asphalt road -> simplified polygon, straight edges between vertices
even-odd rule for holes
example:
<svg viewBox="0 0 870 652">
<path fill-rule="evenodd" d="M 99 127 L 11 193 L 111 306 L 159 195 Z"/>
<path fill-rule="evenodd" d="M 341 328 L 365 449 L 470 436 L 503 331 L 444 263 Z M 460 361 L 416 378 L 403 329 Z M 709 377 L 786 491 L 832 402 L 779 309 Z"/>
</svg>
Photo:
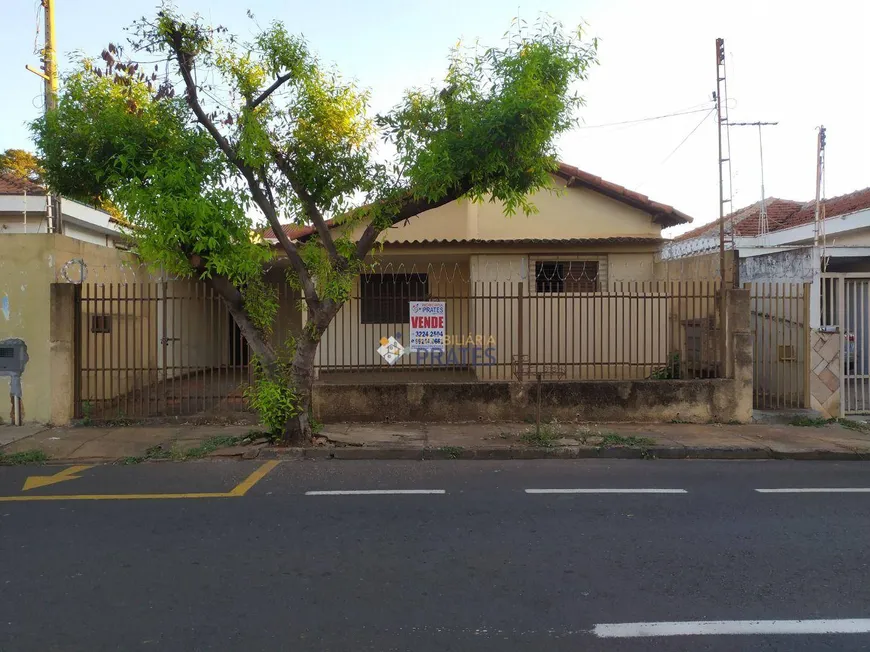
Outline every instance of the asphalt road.
<svg viewBox="0 0 870 652">
<path fill-rule="evenodd" d="M 0 468 L 0 650 L 135 650 L 500 651 L 870 650 L 870 597 L 870 493 L 758 493 L 757 488 L 870 488 L 870 463 L 580 460 L 503 462 L 284 462 L 239 497 L 3 502 L 1 498 L 28 495 L 166 494 L 228 492 L 262 464 L 252 460 L 87 468 L 78 479 L 21 492 L 28 475 L 52 475 L 63 468 Z M 828 630 L 857 628 L 862 634 L 721 634 L 721 630 L 769 631 L 778 625 L 742 621 L 777 621 L 780 627 Z M 668 493 L 527 493 L 526 489 L 668 489 Z M 719 621 L 719 633 L 659 636 L 677 629 L 698 632 L 698 621 Z M 412 494 L 309 494 L 305 492 L 434 491 Z M 637 638 L 608 638 L 639 631 L 629 623 L 647 623 Z"/>
</svg>

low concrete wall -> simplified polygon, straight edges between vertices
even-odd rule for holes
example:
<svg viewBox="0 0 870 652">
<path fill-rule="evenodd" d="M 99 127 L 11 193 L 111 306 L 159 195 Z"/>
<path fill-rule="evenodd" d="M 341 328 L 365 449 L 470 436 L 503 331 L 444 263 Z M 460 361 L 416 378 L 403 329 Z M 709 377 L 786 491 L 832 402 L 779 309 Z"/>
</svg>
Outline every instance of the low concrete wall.
<svg viewBox="0 0 870 652">
<path fill-rule="evenodd" d="M 564 421 L 664 422 L 676 420 L 690 422 L 750 422 L 752 417 L 752 336 L 750 330 L 749 289 L 727 289 L 725 298 L 727 345 L 724 352 L 727 378 L 718 379 L 668 380 L 546 381 L 541 384 L 542 419 Z M 362 422 L 407 421 L 439 422 L 524 420 L 535 416 L 538 385 L 534 382 L 474 382 L 467 382 L 355 384 L 321 383 L 315 386 L 314 415 L 323 422 L 353 421 Z"/>
<path fill-rule="evenodd" d="M 586 381 L 543 381 L 541 388 L 541 419 L 562 421 L 665 422 L 676 420 L 690 422 L 745 422 L 751 420 L 751 403 L 748 410 L 740 393 L 746 391 L 741 382 L 733 379 L 710 379 L 706 380 Z M 421 384 L 417 383 L 355 385 L 347 384 L 322 384 L 315 386 L 314 413 L 323 422 L 353 421 L 358 422 L 416 421 L 427 422 L 498 421 L 520 421 L 535 417 L 537 386 L 534 382 L 475 382 Z"/>
</svg>

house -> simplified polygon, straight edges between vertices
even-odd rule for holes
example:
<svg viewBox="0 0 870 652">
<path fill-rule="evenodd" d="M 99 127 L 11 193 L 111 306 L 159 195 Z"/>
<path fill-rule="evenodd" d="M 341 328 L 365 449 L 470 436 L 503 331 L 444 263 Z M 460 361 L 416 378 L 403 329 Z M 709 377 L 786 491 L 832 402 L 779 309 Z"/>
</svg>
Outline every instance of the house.
<svg viewBox="0 0 870 652">
<path fill-rule="evenodd" d="M 99 284 L 104 288 L 137 280 L 138 261 L 124 249 L 121 234 L 109 214 L 64 198 L 59 199 L 59 227 L 49 230 L 46 218 L 46 194 L 43 187 L 7 174 L 0 174 L 0 395 L 4 395 L 7 381 L 12 396 L 10 418 L 12 424 L 26 421 L 49 422 L 68 412 L 67 397 L 61 397 L 49 390 L 55 377 L 69 376 L 69 372 L 59 372 L 55 353 L 66 349 L 71 355 L 72 312 L 53 312 L 54 284 L 67 284 L 70 290 L 82 283 Z"/>
<path fill-rule="evenodd" d="M 870 386 L 866 378 L 870 369 L 870 187 L 847 194 L 823 200 L 820 206 L 820 219 L 817 225 L 815 200 L 802 202 L 773 198 L 765 199 L 766 224 L 761 215 L 761 201 L 725 217 L 729 231 L 728 247 L 738 259 L 738 283 L 750 285 L 756 293 L 755 321 L 774 328 L 766 339 L 759 331 L 756 338 L 756 398 L 763 398 L 781 393 L 785 380 L 800 371 L 802 385 L 793 389 L 806 396 L 801 407 L 811 407 L 828 416 L 870 412 Z M 718 220 L 683 234 L 663 246 L 663 258 L 674 261 L 704 258 L 719 249 Z M 795 286 L 806 284 L 807 322 L 794 312 L 792 299 L 805 292 Z M 809 352 L 805 363 L 801 349 L 805 340 Z"/>
<path fill-rule="evenodd" d="M 538 213 L 506 217 L 499 203 L 456 201 L 408 220 L 383 233 L 376 253 L 350 287 L 350 296 L 322 337 L 316 356 L 315 411 L 320 419 L 522 419 L 529 415 L 536 382 L 551 418 L 606 420 L 747 420 L 750 385 L 739 361 L 749 359 L 740 340 L 741 321 L 749 316 L 739 294 L 725 294 L 718 279 L 682 280 L 660 256 L 663 229 L 691 221 L 685 213 L 570 166 L 561 165 L 553 176 L 553 187 L 530 198 Z M 34 233 L 27 231 L 0 237 L 0 295 L 5 300 L 0 335 L 27 341 L 29 357 L 19 396 L 25 421 L 64 423 L 75 417 L 97 419 L 206 414 L 247 409 L 242 390 L 252 379 L 254 358 L 223 301 L 201 281 L 152 277 L 106 232 L 108 247 L 57 233 Z M 277 258 L 266 276 L 279 293 L 279 312 L 272 337 L 277 344 L 302 331 L 306 306 L 286 279 L 286 261 Z M 313 235 L 311 227 L 285 226 L 287 235 L 299 243 Z M 725 309 L 736 318 L 721 319 Z"/>
<path fill-rule="evenodd" d="M 674 208 L 563 163 L 553 176 L 553 189 L 540 191 L 531 199 L 537 214 L 507 216 L 498 202 L 456 201 L 400 224 L 382 234 L 375 268 L 357 278 L 350 298 L 323 337 L 315 363 L 322 382 L 351 382 L 364 370 L 371 380 L 423 379 L 432 381 L 468 378 L 503 380 L 541 372 L 570 379 L 643 378 L 666 364 L 683 335 L 665 326 L 669 316 L 666 298 L 653 299 L 653 283 L 667 278 L 657 260 L 664 228 L 691 222 L 690 217 Z M 414 300 L 442 303 L 445 318 L 443 350 L 408 351 L 411 338 L 411 304 Z M 377 350 L 392 338 L 403 349 L 401 357 L 386 362 Z M 314 234 L 314 228 L 287 225 L 284 230 L 291 239 L 302 240 Z M 283 314 L 282 325 L 292 331 L 301 326 L 305 314 Z M 274 233 L 267 229 L 263 237 L 274 241 Z"/>
<path fill-rule="evenodd" d="M 17 234 L 45 234 L 51 232 L 46 219 L 46 193 L 44 188 L 28 180 L 21 179 L 12 175 L 0 173 L 0 235 Z M 114 247 L 121 242 L 122 237 L 112 217 L 107 213 L 66 198 L 59 198 L 60 215 L 59 228 L 53 230 L 74 239 L 105 247 Z"/>
</svg>

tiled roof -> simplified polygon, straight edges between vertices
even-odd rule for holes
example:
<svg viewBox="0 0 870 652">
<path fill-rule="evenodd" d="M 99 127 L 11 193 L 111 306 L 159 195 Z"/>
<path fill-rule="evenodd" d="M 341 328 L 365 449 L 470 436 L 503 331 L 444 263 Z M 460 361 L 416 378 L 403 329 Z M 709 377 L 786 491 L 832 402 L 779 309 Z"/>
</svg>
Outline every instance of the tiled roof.
<svg viewBox="0 0 870 652">
<path fill-rule="evenodd" d="M 657 202 L 642 194 L 627 189 L 621 186 L 564 163 L 559 163 L 559 169 L 557 173 L 568 181 L 569 187 L 588 187 L 612 198 L 649 213 L 653 216 L 653 220 L 665 227 L 692 222 L 693 218 L 669 205 Z"/>
<path fill-rule="evenodd" d="M 768 217 L 768 233 L 811 223 L 815 220 L 815 201 L 801 202 L 768 197 L 766 201 L 766 209 Z M 826 219 L 840 216 L 870 208 L 870 187 L 824 201 Z M 760 234 L 760 217 L 761 201 L 727 215 L 725 220 L 731 220 L 734 226 L 734 234 L 738 236 L 754 237 Z M 719 219 L 677 236 L 675 241 L 683 241 L 699 237 L 718 236 Z"/>
<path fill-rule="evenodd" d="M 44 195 L 45 191 L 42 187 L 28 180 L 6 173 L 0 173 L 0 195 L 21 195 L 25 193 L 33 195 Z"/>
</svg>

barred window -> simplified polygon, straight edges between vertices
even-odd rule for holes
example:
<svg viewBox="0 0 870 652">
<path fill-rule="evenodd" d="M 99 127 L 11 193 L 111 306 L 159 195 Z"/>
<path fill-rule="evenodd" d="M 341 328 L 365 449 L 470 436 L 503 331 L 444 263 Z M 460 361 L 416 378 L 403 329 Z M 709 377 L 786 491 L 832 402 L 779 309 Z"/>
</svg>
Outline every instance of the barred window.
<svg viewBox="0 0 870 652">
<path fill-rule="evenodd" d="M 586 292 L 600 291 L 599 261 L 585 260 L 575 260 L 573 261 L 536 261 L 535 266 L 536 292 L 541 293 Z"/>
<path fill-rule="evenodd" d="M 361 324 L 407 323 L 410 319 L 409 301 L 428 301 L 428 274 L 413 274 L 376 274 L 360 277 L 361 317 Z"/>
</svg>

